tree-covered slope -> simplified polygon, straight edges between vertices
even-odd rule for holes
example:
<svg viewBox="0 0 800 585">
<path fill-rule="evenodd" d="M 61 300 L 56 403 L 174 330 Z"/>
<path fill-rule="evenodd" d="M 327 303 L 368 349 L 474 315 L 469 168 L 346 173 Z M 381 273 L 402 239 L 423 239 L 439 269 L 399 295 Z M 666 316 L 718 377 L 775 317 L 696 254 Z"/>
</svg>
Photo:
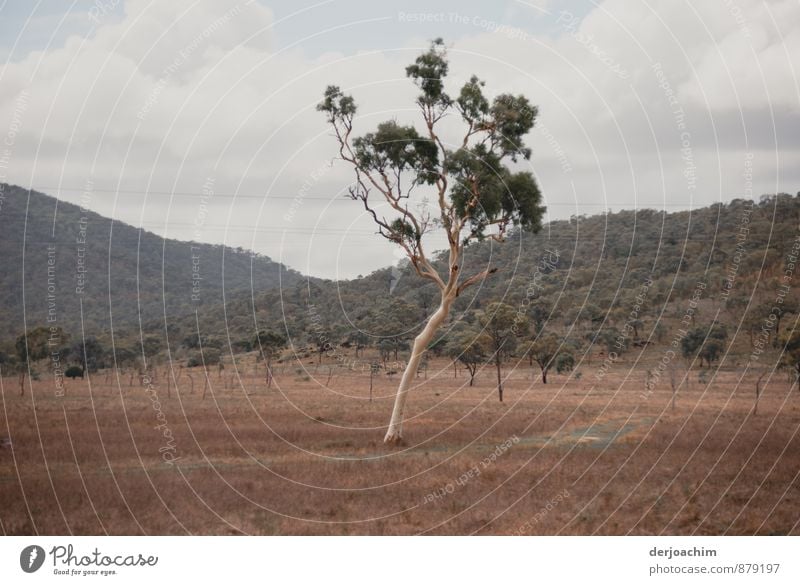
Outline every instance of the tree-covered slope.
<svg viewBox="0 0 800 585">
<path fill-rule="evenodd" d="M 28 329 L 46 322 L 53 306 L 58 324 L 80 340 L 80 300 L 83 304 L 85 335 L 97 337 L 108 350 L 113 316 L 115 345 L 140 351 L 140 331 L 164 352 L 168 343 L 173 359 L 182 359 L 196 347 L 198 327 L 205 348 L 218 347 L 222 354 L 250 350 L 258 330 L 273 330 L 286 336 L 295 348 L 364 344 L 378 348 L 383 340 L 397 345 L 401 359 L 406 345 L 436 306 L 437 290 L 407 267 L 388 267 L 358 279 L 335 281 L 303 277 L 267 259 L 225 247 L 174 242 L 60 202 L 53 234 L 55 199 L 29 191 L 10 187 L 0 210 L 1 243 L 6 268 L 0 275 L 2 334 L 6 344 L 23 331 L 23 296 Z M 458 298 L 449 324 L 440 331 L 440 341 L 446 340 L 455 322 L 472 319 L 495 300 L 508 304 L 525 317 L 533 333 L 544 331 L 588 348 L 588 340 L 611 339 L 635 320 L 636 330 L 626 341 L 647 341 L 656 346 L 670 343 L 694 298 L 691 326 L 711 327 L 715 321 L 726 327 L 731 354 L 744 358 L 776 301 L 800 233 L 800 197 L 783 194 L 763 198 L 757 203 L 740 199 L 691 211 L 666 212 L 653 210 L 624 211 L 551 222 L 539 233 L 514 232 L 503 246 L 489 241 L 470 244 L 463 261 L 470 272 L 485 266 L 498 269 L 483 283 Z M 783 299 L 777 327 L 788 327 L 799 309 L 794 271 Z M 76 293 L 79 242 L 83 216 L 86 220 L 85 281 L 83 295 Z M 200 257 L 200 300 L 192 300 L 193 255 Z M 48 259 L 53 256 L 54 292 L 48 292 Z M 340 359 L 353 354 L 348 348 L 330 353 Z"/>
<path fill-rule="evenodd" d="M 691 211 L 666 212 L 646 209 L 549 222 L 539 234 L 514 233 L 503 246 L 486 241 L 469 246 L 465 260 L 471 273 L 481 265 L 496 268 L 496 273 L 457 300 L 453 322 L 496 300 L 518 308 L 536 326 L 563 335 L 584 339 L 592 332 L 620 329 L 629 320 L 632 309 L 638 306 L 636 321 L 643 321 L 637 335 L 656 343 L 666 340 L 684 314 L 696 291 L 700 294 L 692 318 L 698 324 L 719 320 L 743 343 L 769 310 L 800 232 L 800 198 L 784 194 L 762 198 L 758 204 L 740 199 Z M 252 339 L 256 327 L 282 330 L 297 344 L 314 345 L 322 337 L 333 342 L 345 341 L 359 330 L 367 334 L 373 344 L 386 337 L 410 338 L 436 305 L 436 291 L 407 268 L 385 268 L 359 279 L 342 282 L 318 280 L 266 291 L 254 297 L 230 300 L 227 310 L 227 326 L 222 309 L 209 312 L 200 327 L 208 334 L 227 334 L 233 340 Z M 799 296 L 793 289 L 783 305 L 785 314 L 792 314 Z M 643 303 L 635 301 L 647 282 Z"/>
<path fill-rule="evenodd" d="M 4 268 L 0 273 L 0 336 L 7 339 L 37 325 L 55 325 L 74 335 L 81 332 L 81 309 L 85 332 L 96 336 L 109 331 L 112 325 L 119 330 L 136 330 L 140 321 L 149 328 L 164 323 L 164 315 L 171 319 L 221 305 L 224 291 L 229 294 L 260 292 L 282 284 L 291 286 L 300 279 L 299 274 L 265 257 L 222 246 L 171 240 L 105 217 L 38 192 L 2 184 L 3 199 L 0 209 L 0 252 Z"/>
</svg>

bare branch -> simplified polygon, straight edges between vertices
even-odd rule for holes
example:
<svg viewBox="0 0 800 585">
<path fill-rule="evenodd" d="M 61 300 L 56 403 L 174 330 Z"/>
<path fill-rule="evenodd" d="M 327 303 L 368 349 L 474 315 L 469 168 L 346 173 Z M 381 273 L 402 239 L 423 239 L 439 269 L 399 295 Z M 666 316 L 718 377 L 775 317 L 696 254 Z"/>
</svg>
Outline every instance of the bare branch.
<svg viewBox="0 0 800 585">
<path fill-rule="evenodd" d="M 474 284 L 483 280 L 489 276 L 497 271 L 497 268 L 491 268 L 482 271 L 472 276 L 465 280 L 462 284 L 457 287 L 456 292 L 456 296 L 459 296 L 465 289 Z"/>
</svg>

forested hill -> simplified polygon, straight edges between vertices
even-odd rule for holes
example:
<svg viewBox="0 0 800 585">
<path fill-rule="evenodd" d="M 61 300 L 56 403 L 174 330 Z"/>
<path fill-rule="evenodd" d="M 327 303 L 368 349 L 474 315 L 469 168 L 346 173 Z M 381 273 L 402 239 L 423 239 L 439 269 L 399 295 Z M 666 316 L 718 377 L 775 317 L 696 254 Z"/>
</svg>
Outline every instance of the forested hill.
<svg viewBox="0 0 800 585">
<path fill-rule="evenodd" d="M 55 325 L 74 335 L 81 331 L 81 300 L 86 335 L 101 335 L 110 331 L 112 320 L 115 331 L 138 330 L 139 319 L 148 328 L 163 326 L 165 313 L 172 319 L 194 313 L 195 309 L 221 305 L 223 285 L 227 293 L 269 289 L 283 283 L 290 286 L 300 280 L 300 274 L 264 257 L 222 246 L 171 240 L 99 215 L 41 193 L 0 183 L 0 255 L 3 259 L 3 269 L 0 273 L 0 338 L 7 340 L 21 334 L 27 322 L 27 329 L 40 325 Z"/>
<path fill-rule="evenodd" d="M 466 319 L 492 301 L 502 301 L 516 308 L 521 306 L 535 331 L 545 329 L 563 338 L 594 339 L 599 331 L 612 335 L 628 321 L 635 306 L 636 337 L 666 344 L 694 296 L 697 301 L 691 317 L 694 326 L 710 326 L 714 319 L 725 325 L 736 343 L 746 350 L 748 331 L 759 328 L 773 306 L 788 259 L 800 240 L 800 197 L 782 194 L 751 201 L 740 199 L 690 211 L 631 210 L 551 222 L 537 234 L 514 233 L 504 245 L 486 241 L 468 247 L 463 275 L 489 266 L 498 270 L 484 284 L 467 290 L 457 301 L 451 320 Z M 435 307 L 438 295 L 431 282 L 420 279 L 410 269 L 387 268 L 348 282 L 318 281 L 267 291 L 254 298 L 230 301 L 227 324 L 221 308 L 205 313 L 200 332 L 211 337 L 221 334 L 247 345 L 257 327 L 279 329 L 296 344 L 345 343 L 360 331 L 372 346 L 386 339 L 399 339 L 404 347 Z M 798 283 L 793 283 L 791 293 L 784 298 L 782 318 L 797 310 Z M 195 324 L 184 319 L 181 328 L 193 331 Z M 642 303 L 635 300 L 648 282 Z"/>
<path fill-rule="evenodd" d="M 56 199 L 28 190 L 5 186 L 0 213 L 0 243 L 6 268 L 0 274 L 2 338 L 7 344 L 23 331 L 23 293 L 27 328 L 47 323 L 48 314 L 75 339 L 80 339 L 80 300 L 82 304 L 86 336 L 96 336 L 106 348 L 110 347 L 111 315 L 116 346 L 138 347 L 140 322 L 155 351 L 164 352 L 168 340 L 172 359 L 184 360 L 197 345 L 198 324 L 203 347 L 220 349 L 223 357 L 230 351 L 249 351 L 258 330 L 271 329 L 289 338 L 293 346 L 394 343 L 401 353 L 436 305 L 438 294 L 431 282 L 420 279 L 408 266 L 388 267 L 358 279 L 340 282 L 304 277 L 263 257 L 223 247 L 174 241 L 116 222 L 60 201 L 53 232 Z M 748 351 L 749 340 L 772 311 L 791 257 L 800 247 L 800 197 L 781 193 L 752 201 L 740 199 L 690 211 L 631 210 L 551 222 L 536 234 L 515 231 L 503 245 L 488 241 L 469 245 L 460 269 L 466 276 L 487 267 L 497 269 L 483 284 L 470 288 L 457 299 L 450 321 L 471 321 L 489 302 L 502 301 L 525 314 L 534 335 L 544 330 L 585 349 L 587 340 L 611 339 L 628 323 L 637 327 L 633 338 L 668 344 L 693 298 L 692 326 L 712 327 L 715 320 L 726 328 L 739 353 Z M 783 292 L 780 320 L 798 311 L 798 279 L 794 272 L 788 293 Z M 201 279 L 199 301 L 193 300 L 192 273 L 199 261 Z M 77 274 L 83 261 L 86 282 L 81 285 Z"/>
</svg>

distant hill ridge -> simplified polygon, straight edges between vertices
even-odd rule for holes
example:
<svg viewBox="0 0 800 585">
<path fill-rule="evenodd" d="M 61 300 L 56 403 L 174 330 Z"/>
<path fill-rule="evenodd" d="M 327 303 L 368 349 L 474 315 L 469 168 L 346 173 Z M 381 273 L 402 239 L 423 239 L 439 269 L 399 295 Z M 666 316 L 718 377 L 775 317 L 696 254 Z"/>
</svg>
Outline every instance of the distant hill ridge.
<svg viewBox="0 0 800 585">
<path fill-rule="evenodd" d="M 631 210 L 552 221 L 538 233 L 513 232 L 506 243 L 481 242 L 468 246 L 461 268 L 465 275 L 490 267 L 498 271 L 456 299 L 450 321 L 466 318 L 493 301 L 502 301 L 523 312 L 534 325 L 534 329 L 583 340 L 594 338 L 600 329 L 610 335 L 627 324 L 633 307 L 637 307 L 637 338 L 668 344 L 702 282 L 692 320 L 697 325 L 707 326 L 716 318 L 735 333 L 738 351 L 748 351 L 750 332 L 760 327 L 774 303 L 776 291 L 800 235 L 800 197 L 786 194 L 764 196 L 757 202 L 740 198 L 698 209 L 669 212 L 649 209 Z M 336 282 L 313 279 L 293 287 L 265 290 L 251 298 L 231 299 L 225 309 L 206 312 L 200 325 L 202 335 L 221 336 L 221 344 L 252 339 L 256 328 L 275 328 L 288 336 L 295 345 L 315 346 L 322 340 L 347 343 L 356 334 L 367 334 L 367 345 L 375 345 L 382 339 L 410 340 L 438 304 L 438 293 L 431 282 L 418 278 L 406 263 L 351 280 Z M 800 309 L 794 283 L 791 296 L 782 304 L 784 317 Z M 197 322 L 176 318 L 174 326 L 183 331 L 196 331 Z M 645 302 L 637 301 L 644 283 L 648 283 Z M 446 271 L 446 261 L 438 261 L 439 272 Z M 449 325 L 440 332 L 446 338 Z"/>
<path fill-rule="evenodd" d="M 280 285 L 291 286 L 303 279 L 300 274 L 266 257 L 223 246 L 167 239 L 38 192 L 7 184 L 0 184 L 0 254 L 4 260 L 4 270 L 0 271 L 0 337 L 7 339 L 22 332 L 24 326 L 57 325 L 73 335 L 81 331 L 81 303 L 84 329 L 93 334 L 109 332 L 112 322 L 115 329 L 137 328 L 140 321 L 148 327 L 164 322 L 164 314 L 172 318 L 222 304 L 223 285 L 227 294 L 266 290 Z"/>
<path fill-rule="evenodd" d="M 0 277 L 2 330 L 0 338 L 7 342 L 23 331 L 23 296 L 28 329 L 55 315 L 57 325 L 80 338 L 82 300 L 85 332 L 108 341 L 112 323 L 117 340 L 138 345 L 140 322 L 143 333 L 160 336 L 162 348 L 192 347 L 198 330 L 205 346 L 246 351 L 258 330 L 271 328 L 287 336 L 295 346 L 315 346 L 325 339 L 336 345 L 351 343 L 356 332 L 368 336 L 360 342 L 375 346 L 381 339 L 409 340 L 437 305 L 437 292 L 430 282 L 418 278 L 408 264 L 380 269 L 360 278 L 339 282 L 303 276 L 267 258 L 221 246 L 167 240 L 60 201 L 53 235 L 54 198 L 32 191 L 16 187 L 5 186 L 0 215 L 0 248 L 6 263 Z M 466 275 L 490 266 L 498 272 L 457 299 L 451 319 L 457 320 L 495 300 L 520 308 L 538 328 L 578 339 L 595 338 L 599 330 L 614 332 L 626 323 L 644 282 L 649 282 L 645 301 L 638 312 L 637 336 L 666 343 L 701 281 L 703 287 L 693 319 L 704 326 L 716 318 L 733 331 L 740 351 L 747 351 L 748 333 L 759 327 L 772 305 L 788 258 L 800 234 L 800 196 L 781 194 L 762 197 L 758 202 L 741 199 L 693 210 L 670 212 L 649 209 L 631 210 L 552 221 L 538 233 L 513 232 L 506 243 L 480 242 L 468 247 L 461 267 Z M 784 316 L 800 310 L 794 282 L 784 306 Z M 547 270 L 540 268 L 544 257 L 548 257 Z M 535 296 L 529 296 L 535 279 Z"/>
</svg>

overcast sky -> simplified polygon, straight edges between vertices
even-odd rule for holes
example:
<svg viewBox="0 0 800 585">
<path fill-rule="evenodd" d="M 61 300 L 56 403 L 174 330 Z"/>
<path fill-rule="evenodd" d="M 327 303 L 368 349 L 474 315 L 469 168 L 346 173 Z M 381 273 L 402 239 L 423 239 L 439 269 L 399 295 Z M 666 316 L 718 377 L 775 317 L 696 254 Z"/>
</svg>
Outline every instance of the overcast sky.
<svg viewBox="0 0 800 585">
<path fill-rule="evenodd" d="M 252 248 L 305 273 L 331 278 L 350 278 L 396 262 L 399 255 L 373 234 L 374 228 L 357 204 L 342 197 L 353 176 L 341 163 L 330 164 L 337 149 L 323 118 L 314 108 L 327 84 L 336 83 L 354 95 L 359 106 L 356 133 L 364 133 L 386 118 L 414 121 L 414 89 L 403 70 L 434 37 L 443 36 L 449 49 L 453 89 L 474 73 L 486 81 L 487 93 L 524 93 L 541 111 L 529 141 L 535 154 L 527 165 L 539 179 L 550 219 L 627 208 L 682 209 L 766 193 L 800 191 L 800 5 L 799 1 L 711 0 L 698 3 L 664 0 L 587 2 L 367 1 L 156 0 L 0 0 L 0 139 L 6 152 L 5 180 L 76 202 L 90 185 L 88 208 L 165 236 Z"/>
</svg>

